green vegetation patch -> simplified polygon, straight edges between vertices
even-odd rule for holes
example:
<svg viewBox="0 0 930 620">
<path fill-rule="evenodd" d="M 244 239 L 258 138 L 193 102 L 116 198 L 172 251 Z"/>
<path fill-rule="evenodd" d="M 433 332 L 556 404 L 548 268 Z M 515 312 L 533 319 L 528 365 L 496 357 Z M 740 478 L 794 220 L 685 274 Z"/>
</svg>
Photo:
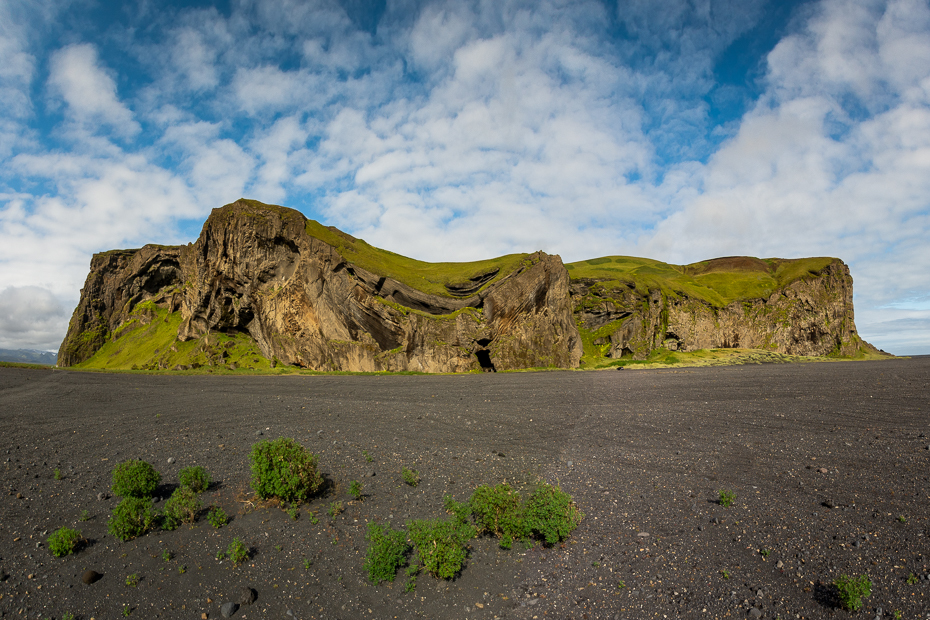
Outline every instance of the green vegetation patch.
<svg viewBox="0 0 930 620">
<path fill-rule="evenodd" d="M 370 521 L 366 538 L 369 542 L 364 567 L 372 583 L 379 584 L 383 581 L 394 581 L 397 569 L 406 562 L 406 556 L 410 547 L 407 542 L 405 532 L 401 530 L 395 531 Z"/>
<path fill-rule="evenodd" d="M 146 370 L 205 367 L 236 367 L 245 369 L 272 370 L 271 362 L 263 356 L 254 340 L 246 333 L 229 334 L 214 332 L 203 338 L 182 342 L 176 337 L 182 321 L 180 312 L 168 313 L 167 309 L 159 307 L 152 302 L 144 302 L 137 305 L 130 314 L 130 318 L 120 326 L 96 352 L 92 357 L 74 367 L 82 369 L 125 370 Z"/>
<path fill-rule="evenodd" d="M 704 301 L 716 307 L 724 307 L 735 301 L 765 298 L 796 280 L 816 275 L 837 259 L 826 257 L 798 259 L 768 259 L 762 260 L 745 257 L 707 261 L 681 266 L 645 258 L 609 256 L 566 264 L 572 279 L 592 279 L 604 281 L 605 287 L 629 286 L 645 297 L 650 290 L 660 290 L 667 295 L 683 295 Z"/>
<path fill-rule="evenodd" d="M 253 476 L 251 484 L 257 495 L 263 499 L 277 498 L 285 502 L 295 503 L 305 500 L 321 486 L 323 480 L 318 470 L 318 457 L 292 439 L 282 437 L 275 440 L 262 441 L 253 445 L 250 457 L 251 468 Z"/>
<path fill-rule="evenodd" d="M 375 274 L 392 278 L 422 292 L 445 297 L 453 297 L 445 286 L 463 285 L 497 270 L 496 274 L 481 286 L 480 290 L 501 279 L 521 267 L 529 254 L 513 254 L 479 261 L 431 263 L 410 258 L 372 246 L 363 240 L 354 238 L 334 228 L 325 226 L 314 220 L 306 220 L 306 234 L 334 247 L 345 260 Z"/>
<path fill-rule="evenodd" d="M 151 464 L 142 460 L 131 459 L 119 464 L 113 471 L 112 478 L 112 490 L 115 496 L 124 497 L 148 498 L 152 496 L 161 480 L 160 475 Z"/>
</svg>

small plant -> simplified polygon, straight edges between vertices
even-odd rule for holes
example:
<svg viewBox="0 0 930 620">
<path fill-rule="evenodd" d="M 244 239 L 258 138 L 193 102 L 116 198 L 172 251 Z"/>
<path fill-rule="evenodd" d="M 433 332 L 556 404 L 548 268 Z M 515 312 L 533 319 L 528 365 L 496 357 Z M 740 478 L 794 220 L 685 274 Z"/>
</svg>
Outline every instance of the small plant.
<svg viewBox="0 0 930 620">
<path fill-rule="evenodd" d="M 178 568 L 178 573 L 181 574 L 185 574 L 187 569 L 185 565 L 179 565 Z"/>
<path fill-rule="evenodd" d="M 236 566 L 244 562 L 248 559 L 248 550 L 239 538 L 237 536 L 230 544 L 227 549 L 225 554 Z"/>
<path fill-rule="evenodd" d="M 173 556 L 171 552 L 166 549 L 162 552 L 161 556 L 164 561 L 167 562 L 171 560 Z"/>
<path fill-rule="evenodd" d="M 415 520 L 407 523 L 408 534 L 423 568 L 440 579 L 451 579 L 459 572 L 467 556 L 467 542 L 477 535 L 477 529 L 460 516 L 463 511 L 457 509 L 464 506 L 447 498 L 446 508 L 454 513 L 452 519 Z"/>
<path fill-rule="evenodd" d="M 862 599 L 871 595 L 871 582 L 866 574 L 859 577 L 851 577 L 844 574 L 834 581 L 834 585 L 837 589 L 840 600 L 844 608 L 850 611 L 858 611 L 862 606 Z"/>
<path fill-rule="evenodd" d="M 408 578 L 405 584 L 405 592 L 411 592 L 415 590 L 417 577 L 421 566 L 415 564 L 409 567 L 404 571 Z"/>
<path fill-rule="evenodd" d="M 362 486 L 357 480 L 353 480 L 350 484 L 349 489 L 349 494 L 354 497 L 357 501 L 361 501 L 362 495 Z"/>
<path fill-rule="evenodd" d="M 725 580 L 729 580 L 731 576 L 729 571 L 726 569 L 724 569 L 720 571 L 722 576 Z"/>
<path fill-rule="evenodd" d="M 571 499 L 570 495 L 562 491 L 558 487 L 544 483 L 535 490 L 527 502 L 525 509 L 525 526 L 529 532 L 533 532 L 544 539 L 547 545 L 552 545 L 565 540 L 578 525 L 584 516 Z"/>
<path fill-rule="evenodd" d="M 329 506 L 328 513 L 333 521 L 344 509 L 342 501 L 332 501 Z"/>
<path fill-rule="evenodd" d="M 626 586 L 625 581 L 621 580 L 620 580 L 617 585 L 618 590 L 621 590 L 625 588 Z"/>
<path fill-rule="evenodd" d="M 500 548 L 510 549 L 514 541 L 529 535 L 524 518 L 522 505 L 519 494 L 503 483 L 493 487 L 486 485 L 479 486 L 473 493 L 469 501 L 469 506 L 477 524 L 482 529 L 500 537 Z"/>
<path fill-rule="evenodd" d="M 61 527 L 53 533 L 47 540 L 48 547 L 51 553 L 56 557 L 63 557 L 74 553 L 82 539 L 80 531 L 65 527 Z"/>
<path fill-rule="evenodd" d="M 300 509 L 298 504 L 291 504 L 289 508 L 287 509 L 287 513 L 292 520 L 297 520 L 299 516 Z"/>
<path fill-rule="evenodd" d="M 370 463 L 374 461 L 373 457 L 370 456 L 367 450 L 363 450 L 363 455 L 367 463 Z"/>
<path fill-rule="evenodd" d="M 206 491 L 209 487 L 211 480 L 211 476 L 203 467 L 199 466 L 191 466 L 183 468 L 179 471 L 179 480 L 182 486 L 186 486 L 196 493 L 200 493 Z"/>
<path fill-rule="evenodd" d="M 280 545 L 275 545 L 275 549 L 279 552 L 281 552 L 283 549 L 284 548 Z"/>
<path fill-rule="evenodd" d="M 116 507 L 111 518 L 108 522 L 108 529 L 109 533 L 124 542 L 142 535 L 151 528 L 155 520 L 155 515 L 151 500 L 147 498 L 126 497 Z"/>
<path fill-rule="evenodd" d="M 89 521 L 91 517 L 89 511 L 85 509 L 81 513 L 79 520 L 83 522 Z"/>
<path fill-rule="evenodd" d="M 913 585 L 917 584 L 918 580 L 918 578 L 914 573 L 910 573 L 905 582 L 909 585 Z"/>
<path fill-rule="evenodd" d="M 251 468 L 253 476 L 252 487 L 260 498 L 265 499 L 275 497 L 288 502 L 299 502 L 306 499 L 319 488 L 323 481 L 317 469 L 318 457 L 293 440 L 285 437 L 274 440 L 263 441 L 253 445 L 250 457 Z"/>
<path fill-rule="evenodd" d="M 55 468 L 53 475 L 55 480 L 61 480 L 62 476 L 61 472 L 59 468 Z"/>
<path fill-rule="evenodd" d="M 895 620 L 900 620 L 903 616 L 903 612 L 899 610 L 895 610 L 894 612 L 894 616 Z"/>
<path fill-rule="evenodd" d="M 768 549 L 764 548 L 760 550 L 760 553 L 762 556 L 767 558 L 770 554 L 772 552 Z"/>
<path fill-rule="evenodd" d="M 409 549 L 405 533 L 401 531 L 395 531 L 370 521 L 366 538 L 369 542 L 364 566 L 368 573 L 370 581 L 376 585 L 384 581 L 394 581 L 397 569 L 405 562 L 405 556 Z"/>
<path fill-rule="evenodd" d="M 303 564 L 304 569 L 308 570 L 310 569 L 312 565 L 312 561 L 309 559 L 304 559 Z"/>
<path fill-rule="evenodd" d="M 416 470 L 410 469 L 405 466 L 402 469 L 402 477 L 405 483 L 412 487 L 416 487 L 419 484 L 420 480 L 419 472 Z"/>
<path fill-rule="evenodd" d="M 314 512 L 310 512 L 308 518 L 309 522 L 315 525 L 319 524 L 319 520 L 315 513 Z"/>
<path fill-rule="evenodd" d="M 127 576 L 124 584 L 128 587 L 137 587 L 139 583 L 139 574 L 134 573 Z"/>
<path fill-rule="evenodd" d="M 183 523 L 194 523 L 201 506 L 197 493 L 187 486 L 181 486 L 176 489 L 171 496 L 165 503 L 162 524 L 163 529 L 168 530 L 174 530 Z"/>
<path fill-rule="evenodd" d="M 907 519 L 905 515 L 899 515 L 898 517 L 898 521 L 902 523 L 906 523 L 907 521 Z"/>
<path fill-rule="evenodd" d="M 131 615 L 131 609 L 128 605 L 124 605 L 122 609 L 122 616 L 127 617 Z"/>
<path fill-rule="evenodd" d="M 151 464 L 141 460 L 129 460 L 120 464 L 113 470 L 112 479 L 112 492 L 117 496 L 125 498 L 131 497 L 140 498 L 147 498 L 153 495 L 161 479 L 160 475 Z"/>
<path fill-rule="evenodd" d="M 214 528 L 219 529 L 228 523 L 228 518 L 224 510 L 218 506 L 212 506 L 208 513 L 207 518 L 208 521 Z"/>
<path fill-rule="evenodd" d="M 69 612 L 65 612 L 62 616 L 61 620 L 75 620 L 75 616 L 71 613 Z"/>
<path fill-rule="evenodd" d="M 736 496 L 733 492 L 726 490 L 720 490 L 718 502 L 720 506 L 726 507 L 730 507 Z"/>
</svg>

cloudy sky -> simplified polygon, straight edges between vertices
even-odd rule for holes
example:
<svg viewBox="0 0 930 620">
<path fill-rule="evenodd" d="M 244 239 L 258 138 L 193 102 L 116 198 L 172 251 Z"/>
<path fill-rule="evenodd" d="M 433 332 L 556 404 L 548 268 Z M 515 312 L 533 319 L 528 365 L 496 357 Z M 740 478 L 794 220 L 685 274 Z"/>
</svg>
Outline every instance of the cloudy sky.
<svg viewBox="0 0 930 620">
<path fill-rule="evenodd" d="M 177 244 L 194 241 L 210 210 L 243 196 L 291 207 L 385 248 L 424 260 L 470 260 L 538 248 L 571 261 L 611 254 L 644 256 L 679 264 L 725 255 L 772 257 L 838 256 L 849 264 L 855 281 L 857 326 L 865 339 L 896 354 L 930 353 L 930 7 L 927 0 L 457 0 L 238 0 L 211 2 L 132 0 L 0 0 L 0 348 L 58 349 L 94 252 L 154 243 Z"/>
</svg>

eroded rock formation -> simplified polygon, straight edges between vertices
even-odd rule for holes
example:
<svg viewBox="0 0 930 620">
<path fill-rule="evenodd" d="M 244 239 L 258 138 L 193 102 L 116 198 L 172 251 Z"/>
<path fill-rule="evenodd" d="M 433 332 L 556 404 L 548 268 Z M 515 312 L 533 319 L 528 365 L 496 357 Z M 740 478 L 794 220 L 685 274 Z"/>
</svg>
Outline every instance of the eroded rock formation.
<svg viewBox="0 0 930 620">
<path fill-rule="evenodd" d="M 248 332 L 268 359 L 318 370 L 460 372 L 482 368 L 502 370 L 535 367 L 577 367 L 583 347 L 572 314 L 568 273 L 560 259 L 540 252 L 527 256 L 507 274 L 487 273 L 447 285 L 448 296 L 427 294 L 388 276 L 370 272 L 347 261 L 334 246 L 307 233 L 307 220 L 298 211 L 242 200 L 213 211 L 196 243 L 185 247 L 167 248 L 151 246 L 136 250 L 96 254 L 79 304 L 59 353 L 59 365 L 72 365 L 88 359 L 129 316 L 135 304 L 152 300 L 182 314 L 178 337 L 181 342 L 204 337 L 211 332 Z"/>
</svg>

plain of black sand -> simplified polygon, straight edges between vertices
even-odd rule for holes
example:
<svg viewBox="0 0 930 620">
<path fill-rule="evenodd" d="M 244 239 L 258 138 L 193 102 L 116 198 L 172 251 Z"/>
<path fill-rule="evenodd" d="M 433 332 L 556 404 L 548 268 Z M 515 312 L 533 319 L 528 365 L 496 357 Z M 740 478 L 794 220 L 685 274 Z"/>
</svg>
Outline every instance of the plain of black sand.
<svg viewBox="0 0 930 620">
<path fill-rule="evenodd" d="M 223 603 L 238 601 L 243 588 L 254 588 L 258 599 L 235 610 L 234 618 L 489 618 L 930 618 L 930 357 L 884 361 L 585 372 L 552 372 L 438 376 L 159 376 L 0 368 L 0 618 L 118 618 L 220 618 Z M 560 484 L 586 515 L 568 542 L 553 546 L 519 544 L 503 551 L 491 537 L 474 539 L 464 570 L 450 582 L 420 574 L 414 592 L 405 592 L 402 570 L 394 583 L 370 585 L 363 567 L 367 521 L 402 527 L 407 520 L 443 516 L 442 496 L 466 500 L 477 485 L 505 482 L 527 493 L 539 479 Z M 203 465 L 215 480 L 202 501 L 220 506 L 232 517 L 228 526 L 214 530 L 202 515 L 197 524 L 121 542 L 107 533 L 107 521 L 119 498 L 97 499 L 109 491 L 112 467 L 130 457 L 148 460 L 162 473 L 161 503 L 176 485 L 180 467 Z M 254 502 L 247 455 L 256 440 L 291 436 L 318 455 L 328 484 L 293 520 L 282 509 Z M 857 614 L 841 609 L 833 582 L 840 574 L 869 576 L 873 591 Z M 61 525 L 79 529 L 87 542 L 78 553 L 61 559 L 51 556 L 45 539 Z M 238 567 L 216 557 L 237 536 L 250 548 L 250 560 Z M 419 470 L 423 482 L 415 488 L 402 483 L 403 466 Z M 364 485 L 362 502 L 347 495 L 352 479 Z M 332 501 L 342 501 L 346 509 L 333 520 L 326 512 Z M 730 508 L 717 503 L 721 489 L 736 495 Z M 87 586 L 80 577 L 90 568 L 103 577 Z"/>
</svg>

